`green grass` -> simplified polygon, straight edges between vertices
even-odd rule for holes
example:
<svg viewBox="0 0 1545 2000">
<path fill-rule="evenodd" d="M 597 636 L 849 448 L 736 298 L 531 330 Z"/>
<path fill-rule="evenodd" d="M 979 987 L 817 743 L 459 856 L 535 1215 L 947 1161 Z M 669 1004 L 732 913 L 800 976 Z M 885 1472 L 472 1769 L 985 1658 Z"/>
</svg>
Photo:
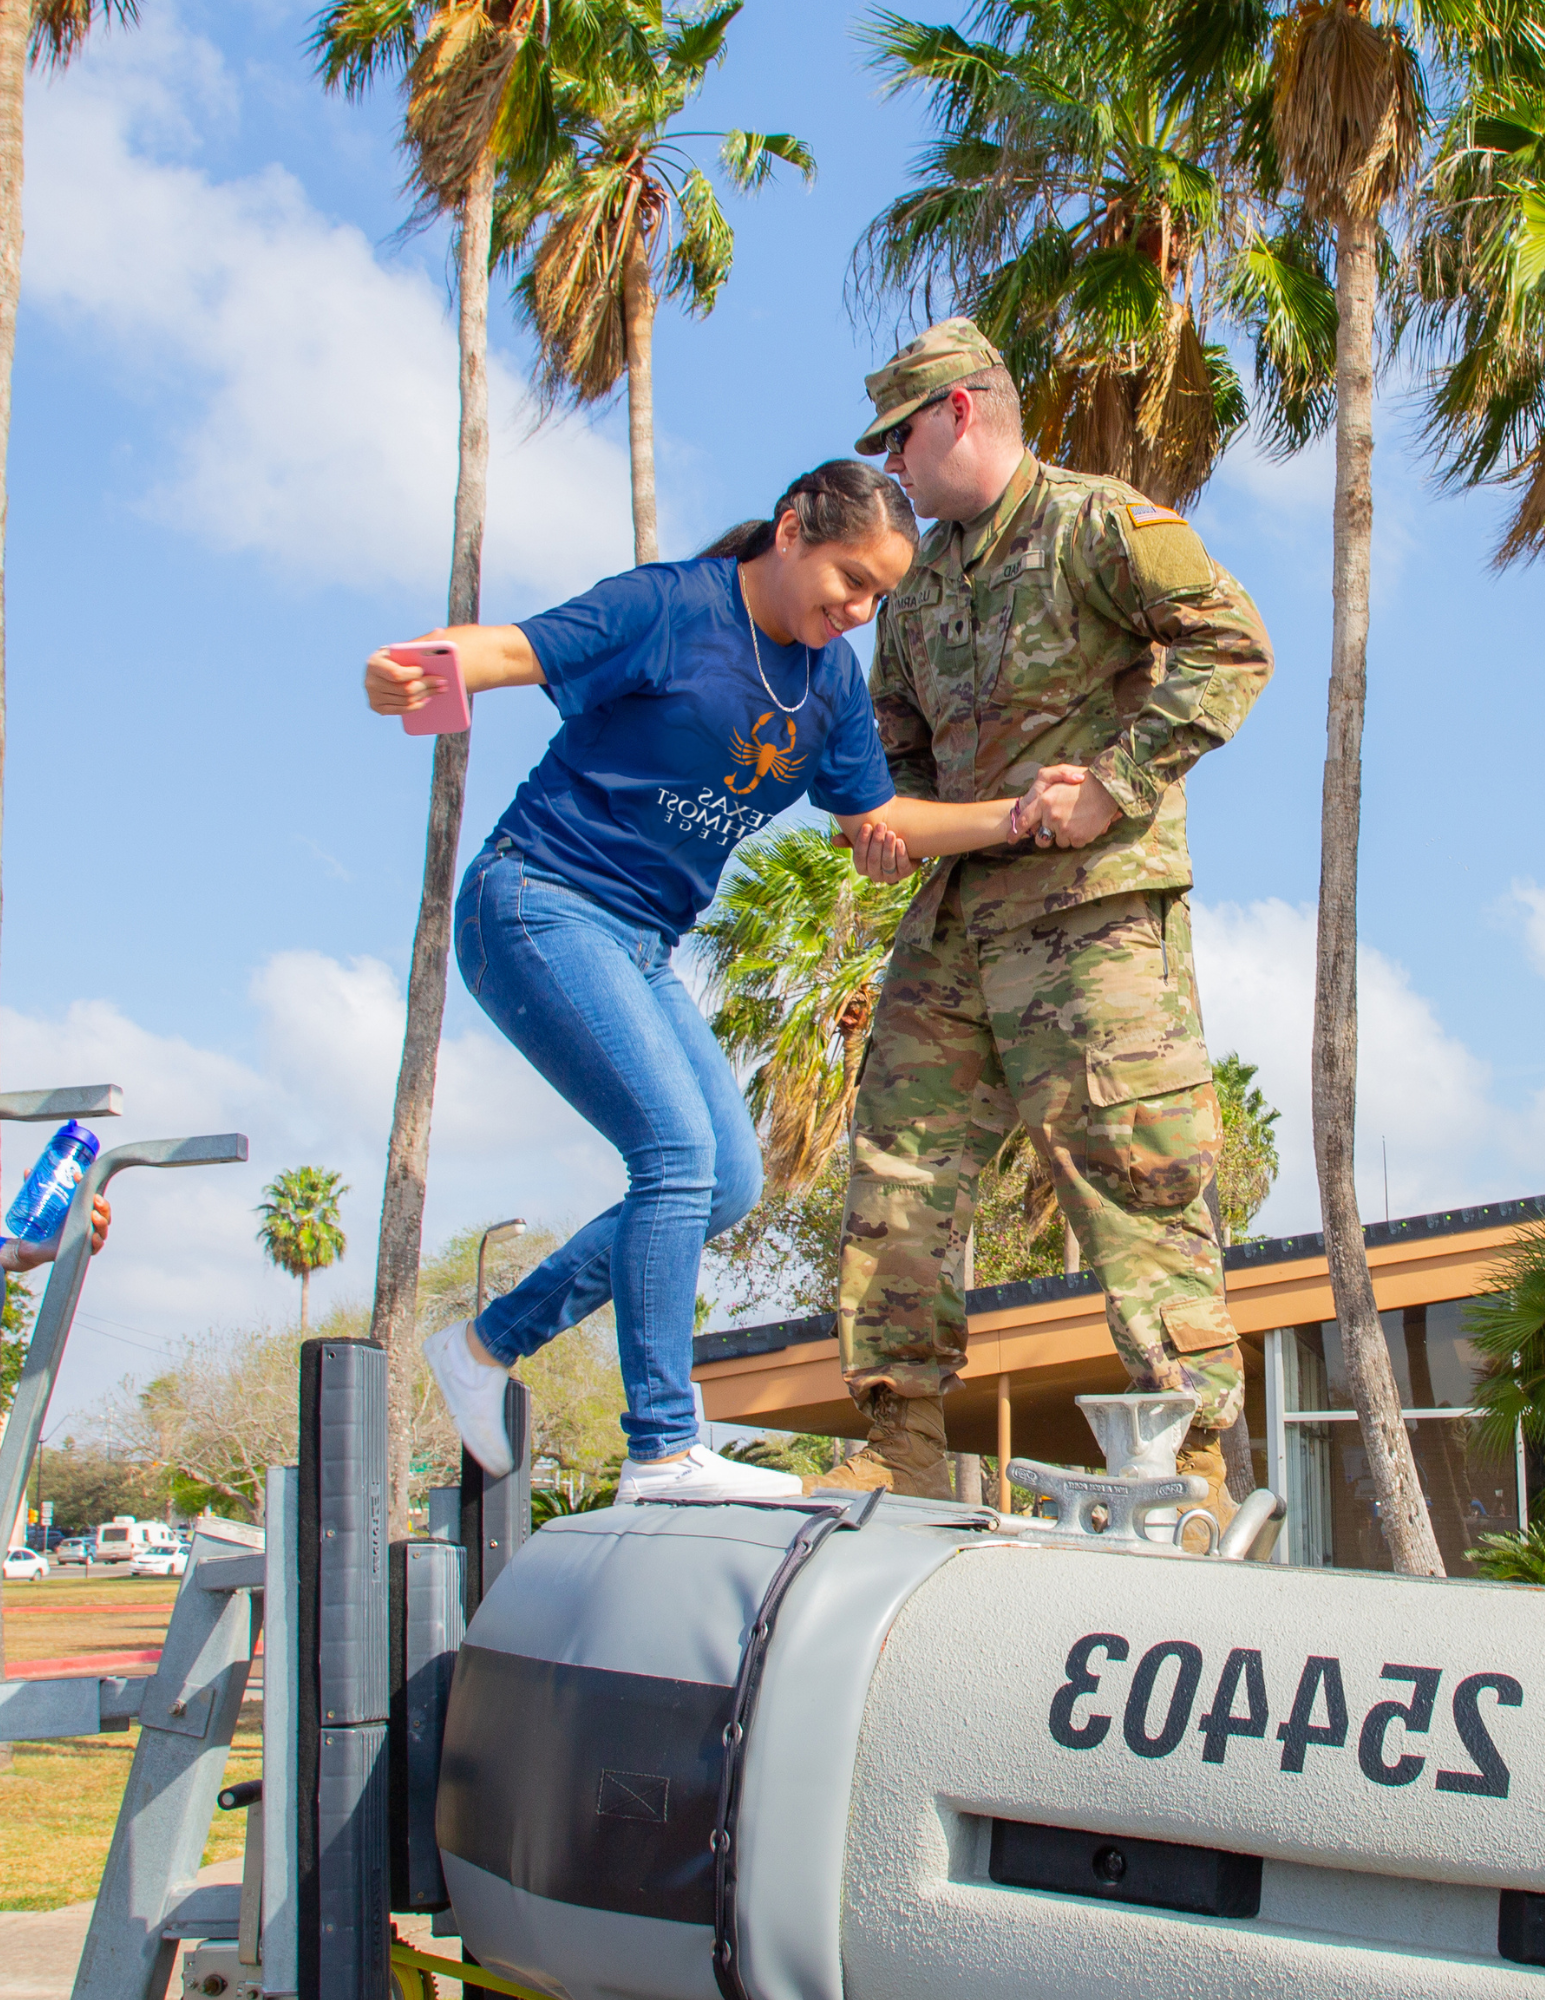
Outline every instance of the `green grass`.
<svg viewBox="0 0 1545 2000">
<path fill-rule="evenodd" d="M 15 1746 L 13 1770 L 0 1776 L 0 1910 L 49 1910 L 95 1897 L 140 1731 L 135 1726 L 125 1733 Z M 241 1854 L 244 1839 L 245 1814 L 216 1812 L 203 1864 Z M 241 1728 L 233 1742 L 227 1767 L 231 1781 L 261 1775 L 261 1734 L 254 1728 Z"/>
</svg>

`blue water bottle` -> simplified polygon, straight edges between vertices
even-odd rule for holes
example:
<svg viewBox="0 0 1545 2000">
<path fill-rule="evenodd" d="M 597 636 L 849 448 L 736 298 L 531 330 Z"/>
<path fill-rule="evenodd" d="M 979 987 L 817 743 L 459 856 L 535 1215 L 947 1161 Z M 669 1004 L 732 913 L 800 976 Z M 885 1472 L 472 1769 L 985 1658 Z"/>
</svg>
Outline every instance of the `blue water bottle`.
<svg viewBox="0 0 1545 2000">
<path fill-rule="evenodd" d="M 73 1194 L 100 1150 L 100 1140 L 72 1118 L 56 1132 L 27 1177 L 5 1218 L 6 1233 L 34 1244 L 48 1240 L 62 1228 Z"/>
</svg>

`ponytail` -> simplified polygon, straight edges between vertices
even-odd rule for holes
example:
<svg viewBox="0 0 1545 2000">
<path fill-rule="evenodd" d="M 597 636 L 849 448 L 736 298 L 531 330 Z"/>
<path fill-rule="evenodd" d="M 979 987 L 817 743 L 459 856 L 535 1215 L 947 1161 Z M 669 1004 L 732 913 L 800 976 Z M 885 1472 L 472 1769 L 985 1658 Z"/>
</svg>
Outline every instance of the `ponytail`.
<svg viewBox="0 0 1545 2000">
<path fill-rule="evenodd" d="M 703 557 L 732 558 L 738 562 L 750 562 L 773 547 L 779 522 L 785 513 L 793 512 L 802 538 L 808 545 L 861 541 L 883 531 L 899 533 L 916 548 L 920 536 L 912 508 L 903 490 L 874 466 L 860 459 L 831 460 L 797 479 L 775 504 L 771 520 L 747 520 L 730 529 L 701 552 Z"/>
</svg>

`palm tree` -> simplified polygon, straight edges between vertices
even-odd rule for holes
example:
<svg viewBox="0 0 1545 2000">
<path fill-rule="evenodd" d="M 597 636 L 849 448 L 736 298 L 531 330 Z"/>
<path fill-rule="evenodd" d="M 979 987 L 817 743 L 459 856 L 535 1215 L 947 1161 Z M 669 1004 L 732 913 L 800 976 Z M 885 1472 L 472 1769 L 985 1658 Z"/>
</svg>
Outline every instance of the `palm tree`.
<svg viewBox="0 0 1545 2000">
<path fill-rule="evenodd" d="M 705 14 L 657 20 L 609 71 L 562 79 L 557 104 L 568 142 L 546 175 L 535 177 L 518 162 L 506 170 L 498 211 L 496 249 L 515 275 L 517 303 L 538 337 L 541 355 L 539 384 L 545 404 L 594 405 L 610 395 L 626 372 L 636 562 L 657 560 L 652 371 L 653 324 L 660 293 L 679 298 L 697 318 L 710 313 L 733 262 L 733 233 L 709 178 L 684 147 L 684 140 L 719 137 L 719 162 L 733 185 L 745 192 L 761 188 L 781 159 L 812 181 L 816 167 L 807 147 L 790 133 L 679 132 L 673 124 L 724 53 L 725 35 L 744 0 L 733 0 Z"/>
<path fill-rule="evenodd" d="M 1213 1082 L 1220 1109 L 1223 1136 L 1216 1176 L 1224 1243 L 1239 1240 L 1270 1193 L 1279 1171 L 1275 1126 L 1280 1116 L 1254 1082 L 1259 1066 L 1244 1061 L 1233 1051 L 1213 1063 Z"/>
<path fill-rule="evenodd" d="M 778 1191 L 803 1191 L 819 1175 L 851 1119 L 860 1061 L 883 970 L 914 884 L 879 885 L 856 873 L 846 852 L 835 850 L 823 830 L 805 827 L 765 835 L 747 844 L 693 936 L 716 1006 L 710 1026 L 732 1061 L 753 1065 L 746 1100 L 762 1132 L 769 1183 Z"/>
<path fill-rule="evenodd" d="M 1472 1303 L 1465 1317 L 1465 1329 L 1484 1365 L 1472 1399 L 1484 1413 L 1478 1426 L 1478 1444 L 1491 1455 L 1503 1461 L 1513 1452 L 1518 1425 L 1533 1445 L 1545 1444 L 1545 1223 L 1538 1223 L 1521 1231 L 1490 1273 L 1490 1290 Z"/>
<path fill-rule="evenodd" d="M 264 1190 L 265 1199 L 256 1210 L 264 1219 L 257 1237 L 271 1263 L 301 1281 L 300 1329 L 303 1338 L 308 1328 L 309 1281 L 313 1271 L 329 1267 L 346 1252 L 346 1238 L 339 1221 L 339 1199 L 348 1189 L 337 1172 L 307 1165 L 280 1174 Z"/>
<path fill-rule="evenodd" d="M 1198 102 L 1267 73 L 1254 125 L 1255 157 L 1265 185 L 1292 190 L 1307 228 L 1323 230 L 1333 245 L 1337 304 L 1334 391 L 1336 483 L 1333 529 L 1333 620 L 1312 1065 L 1314 1139 L 1328 1262 L 1354 1400 L 1394 1567 L 1408 1573 L 1443 1574 L 1380 1326 L 1357 1207 L 1353 1157 L 1357 1063 L 1357 879 L 1372 517 L 1371 479 L 1375 309 L 1387 224 L 1418 178 L 1431 92 L 1462 100 L 1476 71 L 1486 73 L 1529 39 L 1530 24 L 1505 1 L 1457 0 L 1441 9 L 1387 6 L 1378 22 L 1350 0 L 1300 0 L 1293 8 L 1234 7 L 1231 0 L 1181 0 L 1166 60 L 1168 74 Z"/>
<path fill-rule="evenodd" d="M 448 618 L 451 625 L 477 622 L 488 460 L 487 313 L 495 177 L 501 159 L 539 181 L 556 137 L 553 79 L 560 61 L 577 75 L 626 28 L 620 0 L 602 8 L 589 0 L 337 0 L 320 16 L 311 44 L 324 85 L 357 97 L 381 74 L 401 75 L 407 100 L 403 139 L 421 220 L 440 213 L 455 217 L 459 295 L 460 423 Z M 469 733 L 436 738 L 423 883 L 408 984 L 406 1023 L 385 1176 L 371 1333 L 388 1351 L 391 1533 L 406 1534 L 410 1469 L 408 1407 L 417 1355 L 414 1322 L 432 1107 L 445 994 L 457 850 L 463 809 Z"/>
<path fill-rule="evenodd" d="M 1409 261 L 1407 313 L 1427 354 L 1437 362 L 1427 396 L 1428 431 L 1446 484 L 1468 487 L 1493 483 L 1522 490 L 1495 556 L 1498 568 L 1545 551 L 1545 94 L 1538 79 L 1502 78 L 1459 107 L 1420 195 Z"/>
<path fill-rule="evenodd" d="M 8 500 L 5 477 L 23 240 L 24 110 L 26 70 L 42 61 L 59 70 L 66 66 L 85 43 L 96 21 L 133 23 L 137 18 L 137 0 L 0 0 L 0 796 L 3 792 L 6 728 L 4 561 Z"/>
<path fill-rule="evenodd" d="M 1250 181 L 1237 156 L 1239 105 L 1222 93 L 1194 103 L 1160 85 L 1155 59 L 1173 10 L 1169 0 L 1137 9 L 1116 0 L 983 0 L 969 20 L 975 36 L 879 12 L 863 34 L 889 93 L 922 88 L 940 135 L 922 154 L 923 178 L 872 222 L 853 257 L 857 299 L 872 306 L 898 292 L 933 314 L 942 305 L 968 312 L 999 347 L 1021 390 L 1027 438 L 1041 458 L 1085 471 L 1119 476 L 1166 505 L 1183 505 L 1200 489 L 1247 412 L 1244 392 L 1224 346 L 1205 339 L 1230 251 L 1244 231 Z"/>
</svg>

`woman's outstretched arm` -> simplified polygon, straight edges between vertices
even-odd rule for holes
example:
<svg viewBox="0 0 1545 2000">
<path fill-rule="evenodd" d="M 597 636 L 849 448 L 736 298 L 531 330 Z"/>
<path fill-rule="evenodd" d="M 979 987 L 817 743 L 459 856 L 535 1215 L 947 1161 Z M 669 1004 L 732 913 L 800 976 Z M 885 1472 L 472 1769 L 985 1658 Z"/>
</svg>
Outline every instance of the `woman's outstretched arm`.
<svg viewBox="0 0 1545 2000">
<path fill-rule="evenodd" d="M 431 631 L 412 643 L 449 642 L 456 644 L 467 690 L 472 694 L 504 686 L 544 686 L 547 679 L 532 647 L 519 626 L 468 625 Z M 364 685 L 371 709 L 381 715 L 400 715 L 422 707 L 430 697 L 442 691 L 444 682 L 392 660 L 385 649 L 378 649 L 367 661 Z"/>
<path fill-rule="evenodd" d="M 1011 829 L 1010 818 L 1017 801 L 1013 797 L 970 804 L 947 804 L 897 795 L 884 804 L 863 815 L 836 815 L 838 822 L 850 844 L 866 829 L 882 825 L 898 838 L 913 859 L 955 854 L 1011 842 L 1022 836 L 1022 832 Z"/>
<path fill-rule="evenodd" d="M 1039 833 L 1046 837 L 1036 845 L 1079 848 L 1099 837 L 1120 815 L 1120 810 L 1096 778 L 1083 767 L 1061 765 L 1044 767 L 1030 791 L 1019 801 L 1008 799 L 971 804 L 949 804 L 898 796 L 869 814 L 838 817 L 843 843 L 853 847 L 856 867 L 874 880 L 891 881 L 903 876 L 921 859 L 966 852 L 982 847 L 1016 842 Z"/>
</svg>

